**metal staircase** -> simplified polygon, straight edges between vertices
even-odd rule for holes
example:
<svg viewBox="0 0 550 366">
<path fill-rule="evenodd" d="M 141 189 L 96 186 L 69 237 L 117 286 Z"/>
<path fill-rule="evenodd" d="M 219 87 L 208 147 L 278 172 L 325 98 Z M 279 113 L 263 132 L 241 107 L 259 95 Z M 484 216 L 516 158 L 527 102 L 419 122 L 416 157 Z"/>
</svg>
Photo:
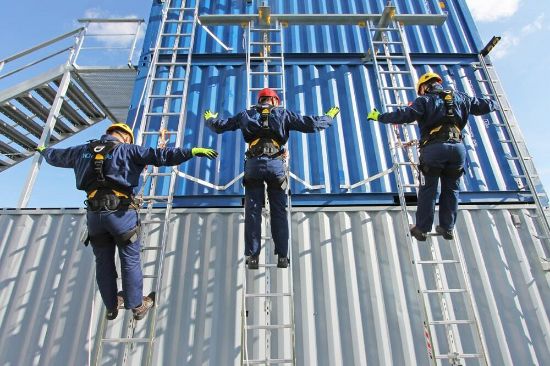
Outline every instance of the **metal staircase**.
<svg viewBox="0 0 550 366">
<path fill-rule="evenodd" d="M 143 19 L 81 19 L 83 26 L 30 48 L 0 61 L 0 115 L 0 172 L 34 156 L 30 172 L 19 202 L 19 207 L 26 207 L 42 160 L 41 156 L 34 154 L 34 147 L 41 145 L 51 146 L 107 118 L 113 121 L 125 121 L 136 74 L 132 65 L 138 32 Z M 96 52 L 111 50 L 108 46 L 97 45 L 97 38 L 115 35 L 128 38 L 128 47 L 119 48 L 129 51 L 129 56 L 108 66 L 82 66 L 87 60 L 86 50 L 94 48 Z M 94 34 L 89 31 L 90 25 L 106 23 L 129 23 L 135 25 L 135 32 L 122 34 Z M 94 47 L 86 46 L 95 42 Z"/>
<path fill-rule="evenodd" d="M 271 231 L 268 202 L 263 211 L 262 230 L 262 238 L 264 243 L 260 260 L 260 270 L 248 270 L 243 262 L 242 334 L 241 365 L 251 365 L 296 364 L 295 349 L 293 287 L 292 264 L 286 269 L 278 269 L 276 262 L 270 262 L 274 248 Z M 258 21 L 249 21 L 247 29 L 247 53 L 246 57 L 247 77 L 247 104 L 251 105 L 259 90 L 269 87 L 277 91 L 281 98 L 281 106 L 285 106 L 284 51 L 282 25 L 277 21 L 271 24 L 269 11 L 269 7 L 260 7 Z M 288 193 L 287 208 L 288 222 L 291 226 L 291 199 Z M 291 231 L 289 227 L 289 258 L 292 254 L 292 245 Z"/>
<path fill-rule="evenodd" d="M 485 343 L 474 298 L 472 294 L 464 258 L 458 238 L 450 241 L 439 240 L 434 234 L 430 234 L 425 245 L 413 239 L 409 232 L 409 218 L 411 214 L 407 205 L 406 192 L 416 189 L 418 180 L 416 141 L 411 139 L 411 127 L 395 125 L 387 125 L 387 133 L 390 139 L 390 148 L 398 190 L 403 230 L 406 234 L 406 241 L 414 268 L 413 274 L 418 285 L 418 294 L 424 317 L 424 331 L 430 362 L 435 365 L 445 364 L 460 365 L 464 363 L 489 364 Z M 370 57 L 375 71 L 378 88 L 383 106 L 383 112 L 388 112 L 405 106 L 410 97 L 414 96 L 416 76 L 409 54 L 406 39 L 401 24 L 394 20 L 395 7 L 387 6 L 377 22 L 371 21 L 367 23 Z"/>
<path fill-rule="evenodd" d="M 159 30 L 143 96 L 144 106 L 136 143 L 148 146 L 167 147 L 182 147 L 184 125 L 186 118 L 186 106 L 192 53 L 198 16 L 199 0 L 171 0 L 164 3 Z M 161 295 L 163 270 L 167 244 L 169 240 L 173 201 L 177 170 L 171 167 L 148 167 L 144 174 L 144 191 L 140 197 L 146 207 L 145 219 L 141 221 L 142 227 L 141 239 L 143 244 L 144 288 L 151 286 L 154 290 L 155 304 L 145 319 L 138 322 L 134 320 L 130 311 L 126 311 L 122 326 L 115 324 L 120 321 L 107 322 L 102 312 L 95 343 L 95 365 L 103 364 L 105 346 L 124 347 L 124 352 L 117 360 L 117 364 L 128 365 L 142 364 L 147 365 L 156 364 L 153 360 L 156 337 L 156 326 L 159 304 L 163 299 Z M 155 207 L 162 207 L 164 212 L 155 214 Z"/>
</svg>

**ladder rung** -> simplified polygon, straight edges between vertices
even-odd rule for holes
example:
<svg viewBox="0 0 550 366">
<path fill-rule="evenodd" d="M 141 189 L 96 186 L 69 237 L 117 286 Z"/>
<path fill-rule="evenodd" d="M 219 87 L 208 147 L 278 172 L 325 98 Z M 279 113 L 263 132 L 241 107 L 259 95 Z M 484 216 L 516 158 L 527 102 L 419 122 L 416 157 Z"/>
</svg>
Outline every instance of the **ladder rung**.
<svg viewBox="0 0 550 366">
<path fill-rule="evenodd" d="M 279 42 L 260 42 L 252 41 L 251 43 L 250 41 L 250 45 L 280 45 L 283 43 Z"/>
<path fill-rule="evenodd" d="M 276 264 L 270 263 L 272 264 L 258 264 L 260 268 L 261 267 L 270 268 L 277 267 L 277 264 Z"/>
<path fill-rule="evenodd" d="M 195 8 L 191 7 L 176 7 L 172 8 L 167 8 L 168 11 L 179 10 L 188 11 L 195 10 Z"/>
<path fill-rule="evenodd" d="M 169 198 L 169 196 L 156 196 L 153 195 L 149 196 L 143 196 L 142 199 L 145 200 L 168 200 Z"/>
<path fill-rule="evenodd" d="M 370 28 L 371 31 L 382 31 L 380 32 L 387 31 L 399 31 L 399 29 L 395 28 Z"/>
<path fill-rule="evenodd" d="M 142 343 L 151 342 L 152 340 L 148 338 L 106 338 L 101 340 L 101 342 L 108 343 Z"/>
<path fill-rule="evenodd" d="M 447 354 L 445 355 L 435 355 L 435 358 L 438 359 L 446 359 L 465 358 L 481 358 L 485 357 L 481 354 Z"/>
<path fill-rule="evenodd" d="M 417 261 L 413 263 L 420 264 L 444 264 L 461 263 L 457 260 L 441 260 L 437 261 L 431 260 L 420 260 L 422 261 Z"/>
<path fill-rule="evenodd" d="M 291 296 L 291 293 L 283 292 L 279 293 L 249 293 L 245 294 L 245 297 L 252 297 L 250 298 L 259 297 L 280 297 Z"/>
<path fill-rule="evenodd" d="M 383 70 L 378 72 L 381 74 L 410 74 L 410 72 L 408 71 L 395 71 Z"/>
<path fill-rule="evenodd" d="M 378 55 L 375 57 L 378 59 L 406 59 L 406 56 L 398 56 L 396 55 L 392 56 Z"/>
<path fill-rule="evenodd" d="M 527 176 L 525 175 L 512 175 L 513 178 L 527 178 Z M 538 175 L 535 175 L 533 176 L 538 177 Z"/>
<path fill-rule="evenodd" d="M 391 87 L 383 86 L 382 89 L 387 90 L 415 90 L 415 88 L 413 87 L 406 87 L 402 86 L 398 87 Z"/>
<path fill-rule="evenodd" d="M 189 24 L 194 22 L 194 20 L 172 20 L 169 19 L 165 20 L 165 23 L 179 24 L 183 24 L 185 23 Z"/>
<path fill-rule="evenodd" d="M 150 80 L 155 81 L 184 81 L 187 79 L 185 78 L 153 78 Z"/>
<path fill-rule="evenodd" d="M 187 62 L 158 62 L 154 65 L 159 66 L 180 66 L 187 65 Z"/>
<path fill-rule="evenodd" d="M 252 31 L 265 32 L 273 32 L 280 31 L 280 29 L 276 28 L 266 28 L 264 29 L 254 28 L 249 29 Z"/>
<path fill-rule="evenodd" d="M 177 131 L 163 131 L 165 132 L 157 131 L 145 131 L 141 133 L 144 135 L 158 135 L 163 134 L 168 135 L 177 134 Z"/>
<path fill-rule="evenodd" d="M 277 324 L 275 325 L 248 325 L 247 324 L 246 329 L 252 330 L 259 329 L 273 330 L 271 329 L 285 329 L 292 328 L 292 324 Z"/>
<path fill-rule="evenodd" d="M 190 36 L 193 34 L 189 33 L 161 33 L 161 36 Z"/>
<path fill-rule="evenodd" d="M 259 91 L 265 89 L 263 88 L 250 88 L 251 91 Z M 270 88 L 273 90 L 277 91 L 281 91 L 284 89 L 280 88 Z"/>
<path fill-rule="evenodd" d="M 147 279 L 155 279 L 159 277 L 156 275 L 143 275 L 143 278 L 145 279 L 149 278 Z"/>
<path fill-rule="evenodd" d="M 371 43 L 375 44 L 379 44 L 394 45 L 403 45 L 403 42 L 395 41 L 374 41 Z"/>
<path fill-rule="evenodd" d="M 283 59 L 283 57 L 281 56 L 250 56 L 250 59 L 253 60 L 266 60 Z"/>
<path fill-rule="evenodd" d="M 405 105 L 392 103 L 388 103 L 387 105 L 386 103 L 386 107 L 395 107 L 400 108 L 405 107 Z"/>
<path fill-rule="evenodd" d="M 146 247 L 142 247 L 141 251 L 150 250 L 160 250 L 163 248 L 160 246 L 148 246 Z"/>
<path fill-rule="evenodd" d="M 501 143 L 511 143 L 514 141 L 510 140 L 502 139 L 504 140 L 497 140 Z"/>
<path fill-rule="evenodd" d="M 402 184 L 404 185 L 400 185 L 404 188 L 417 188 L 417 185 L 413 184 Z"/>
<path fill-rule="evenodd" d="M 172 174 L 173 173 L 168 173 L 150 172 L 152 173 L 148 173 L 147 175 L 152 176 L 171 176 Z"/>
<path fill-rule="evenodd" d="M 282 75 L 283 73 L 284 72 L 276 71 L 271 71 L 263 72 L 265 71 L 257 72 L 250 71 L 249 74 L 254 75 Z"/>
<path fill-rule="evenodd" d="M 145 116 L 173 116 L 180 115 L 180 113 L 178 112 L 149 112 L 145 114 L 147 115 Z"/>
<path fill-rule="evenodd" d="M 178 50 L 185 50 L 189 51 L 190 49 L 190 47 L 159 47 L 158 50 L 160 51 L 164 51 L 171 50 L 169 51 Z"/>
<path fill-rule="evenodd" d="M 472 324 L 475 322 L 471 320 L 442 320 L 440 321 L 430 321 L 429 324 L 432 325 L 444 325 L 463 324 Z"/>
<path fill-rule="evenodd" d="M 400 165 L 417 165 L 411 162 L 399 162 L 395 164 Z"/>
<path fill-rule="evenodd" d="M 172 95 L 151 95 L 148 97 L 154 99 L 165 98 L 181 98 L 184 96 L 182 95 L 176 95 L 170 94 Z"/>
<path fill-rule="evenodd" d="M 437 293 L 463 293 L 467 291 L 464 289 L 432 289 L 430 290 L 421 290 L 422 293 L 430 294 Z"/>
<path fill-rule="evenodd" d="M 292 363 L 295 361 L 292 359 L 268 359 L 248 360 L 244 359 L 242 364 L 249 365 L 262 365 L 279 364 Z"/>
</svg>

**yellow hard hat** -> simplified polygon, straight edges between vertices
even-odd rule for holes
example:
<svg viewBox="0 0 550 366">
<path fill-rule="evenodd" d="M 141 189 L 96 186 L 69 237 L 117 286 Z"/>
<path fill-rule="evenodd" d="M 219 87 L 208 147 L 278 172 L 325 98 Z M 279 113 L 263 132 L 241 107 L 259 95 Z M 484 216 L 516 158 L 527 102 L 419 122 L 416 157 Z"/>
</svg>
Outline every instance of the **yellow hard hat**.
<svg viewBox="0 0 550 366">
<path fill-rule="evenodd" d="M 418 94 L 420 93 L 420 86 L 425 83 L 434 79 L 438 81 L 440 83 L 442 83 L 442 79 L 437 73 L 431 72 L 427 72 L 420 77 L 417 83 L 416 89 Z"/>
<path fill-rule="evenodd" d="M 131 143 L 135 142 L 134 141 L 134 136 L 133 131 L 127 124 L 123 123 L 116 123 L 112 124 L 107 128 L 106 133 L 108 134 L 115 130 L 119 130 L 130 135 L 131 137 Z"/>
</svg>

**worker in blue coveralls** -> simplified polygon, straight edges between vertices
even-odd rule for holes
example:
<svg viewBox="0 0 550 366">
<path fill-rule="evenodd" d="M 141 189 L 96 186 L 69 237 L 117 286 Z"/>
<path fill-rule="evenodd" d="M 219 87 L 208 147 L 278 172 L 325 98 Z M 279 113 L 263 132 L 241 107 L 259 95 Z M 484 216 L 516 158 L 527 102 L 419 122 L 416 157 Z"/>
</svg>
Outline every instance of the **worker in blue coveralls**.
<svg viewBox="0 0 550 366">
<path fill-rule="evenodd" d="M 448 241 L 454 239 L 453 231 L 457 217 L 460 179 L 464 171 L 466 152 L 465 147 L 462 142 L 463 138 L 462 131 L 467 124 L 469 115 L 482 115 L 495 110 L 497 105 L 491 99 L 471 97 L 458 91 L 443 89 L 441 77 L 437 73 L 429 72 L 420 77 L 416 88 L 419 96 L 410 106 L 388 113 L 380 113 L 374 108 L 368 115 L 368 119 L 384 123 L 401 124 L 410 123 L 416 120 L 420 129 L 419 156 L 419 169 L 421 173 L 416 216 L 416 225 L 410 227 L 411 234 L 419 241 L 425 241 L 433 225 L 438 183 L 441 179 L 441 192 L 439 200 L 439 224 L 436 228 L 436 233 Z"/>
<path fill-rule="evenodd" d="M 143 276 L 141 267 L 140 250 L 138 205 L 134 202 L 134 190 L 138 186 L 140 174 L 146 165 L 165 166 L 177 165 L 190 159 L 195 156 L 202 156 L 212 159 L 217 158 L 217 152 L 211 149 L 201 148 L 186 149 L 180 148 L 161 148 L 157 149 L 135 145 L 133 131 L 129 126 L 123 123 L 115 123 L 108 127 L 105 134 L 98 140 L 93 140 L 88 143 L 64 149 L 46 148 L 42 146 L 36 148 L 49 164 L 57 167 L 72 168 L 75 174 L 77 189 L 86 191 L 88 234 L 96 261 L 96 278 L 100 293 L 107 310 L 106 317 L 110 321 L 117 317 L 119 308 L 132 309 L 134 319 L 141 320 L 154 303 L 154 293 L 143 297 Z M 116 278 L 115 255 L 115 247 L 118 247 L 121 266 L 122 294 L 118 294 Z"/>
<path fill-rule="evenodd" d="M 289 264 L 288 251 L 289 232 L 286 206 L 287 196 L 286 189 L 288 185 L 285 145 L 289 138 L 289 134 L 291 130 L 310 133 L 325 129 L 332 125 L 334 119 L 339 112 L 339 108 L 333 106 L 324 116 L 303 116 L 280 107 L 280 99 L 276 92 L 269 88 L 263 88 L 258 95 L 257 105 L 234 116 L 227 119 L 218 118 L 218 113 L 206 111 L 204 117 L 207 126 L 217 133 L 223 133 L 229 131 L 241 130 L 245 141 L 249 144 L 246 152 L 245 167 L 243 182 L 245 189 L 245 253 L 248 269 L 258 269 L 259 265 L 258 260 L 261 248 L 261 213 L 264 200 L 264 181 L 267 185 L 267 192 L 270 205 L 271 229 L 275 247 L 275 252 L 278 256 L 277 268 L 287 268 Z"/>
</svg>

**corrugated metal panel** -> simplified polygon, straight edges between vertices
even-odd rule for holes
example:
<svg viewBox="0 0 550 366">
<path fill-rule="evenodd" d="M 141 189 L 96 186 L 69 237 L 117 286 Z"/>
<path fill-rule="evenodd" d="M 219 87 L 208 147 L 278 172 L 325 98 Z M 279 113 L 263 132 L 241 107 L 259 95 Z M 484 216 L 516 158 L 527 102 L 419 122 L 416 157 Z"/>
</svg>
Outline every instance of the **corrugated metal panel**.
<svg viewBox="0 0 550 366">
<path fill-rule="evenodd" d="M 292 133 L 289 142 L 291 172 L 314 185 L 319 184 L 326 186 L 322 190 L 308 191 L 304 185 L 294 180 L 290 181 L 293 193 L 381 193 L 398 191 L 393 176 L 388 175 L 351 191 L 341 189 L 339 185 L 350 185 L 392 167 L 387 133 L 384 124 L 366 122 L 366 115 L 370 109 L 380 105 L 374 74 L 372 66 L 358 63 L 335 65 L 317 64 L 314 59 L 310 64 L 294 64 L 286 67 L 287 104 L 291 110 L 304 114 L 321 115 L 333 105 L 340 105 L 341 114 L 334 125 L 323 132 L 314 134 Z M 180 169 L 186 173 L 219 185 L 225 185 L 243 171 L 245 145 L 240 131 L 217 135 L 204 126 L 202 112 L 208 109 L 218 111 L 221 116 L 229 117 L 246 108 L 246 79 L 243 64 L 224 65 L 198 65 L 193 67 L 190 82 L 187 119 L 185 126 L 184 147 L 211 146 L 221 152 L 219 160 L 194 159 L 181 165 Z M 493 125 L 503 122 L 498 112 L 479 117 L 470 117 L 470 125 L 465 131 L 465 142 L 468 153 L 466 171 L 461 190 L 471 192 L 504 191 L 520 191 L 513 175 L 518 173 L 517 162 L 506 158 L 510 151 L 498 140 L 505 139 Z M 479 88 L 472 66 L 468 64 L 431 64 L 416 67 L 420 74 L 430 68 L 441 74 L 448 84 L 453 84 L 457 90 L 479 95 L 486 91 Z M 175 192 L 180 195 L 221 194 L 242 194 L 243 189 L 239 182 L 224 191 L 218 192 L 189 181 L 179 181 Z M 417 138 L 416 126 L 409 126 L 412 138 Z M 177 117 L 172 117 L 172 129 L 177 127 Z"/>
<path fill-rule="evenodd" d="M 296 352 L 299 365 L 364 365 L 368 364 L 425 365 L 427 361 L 420 310 L 404 235 L 401 228 L 398 207 L 313 208 L 296 209 L 293 214 L 293 261 L 295 298 Z M 83 211 L 52 210 L 48 211 L 3 211 L 0 216 L 0 285 L 0 364 L 5 365 L 86 365 L 90 346 L 87 340 L 90 321 L 94 334 L 97 319 L 91 319 L 92 299 L 96 300 L 95 315 L 100 308 L 93 289 L 93 262 L 91 250 L 78 244 L 85 220 Z M 241 209 L 177 209 L 172 222 L 172 232 L 167 253 L 162 302 L 159 310 L 158 337 L 154 365 L 237 365 L 240 361 L 240 304 L 242 285 L 243 218 Z M 550 248 L 543 248 L 537 238 L 532 206 L 462 207 L 457 226 L 481 319 L 492 365 L 511 365 L 544 364 L 550 357 L 550 322 L 548 318 L 550 299 L 549 273 L 541 270 L 540 257 L 548 257 Z M 106 347 L 105 364 L 113 364 L 119 353 Z M 141 351 L 138 345 L 129 363 L 136 366 Z M 288 340 L 277 339 L 273 347 L 279 350 Z M 445 251 L 446 243 L 440 240 L 440 250 Z M 110 325 L 122 325 L 119 319 Z M 147 257 L 145 269 L 150 268 Z"/>
</svg>

